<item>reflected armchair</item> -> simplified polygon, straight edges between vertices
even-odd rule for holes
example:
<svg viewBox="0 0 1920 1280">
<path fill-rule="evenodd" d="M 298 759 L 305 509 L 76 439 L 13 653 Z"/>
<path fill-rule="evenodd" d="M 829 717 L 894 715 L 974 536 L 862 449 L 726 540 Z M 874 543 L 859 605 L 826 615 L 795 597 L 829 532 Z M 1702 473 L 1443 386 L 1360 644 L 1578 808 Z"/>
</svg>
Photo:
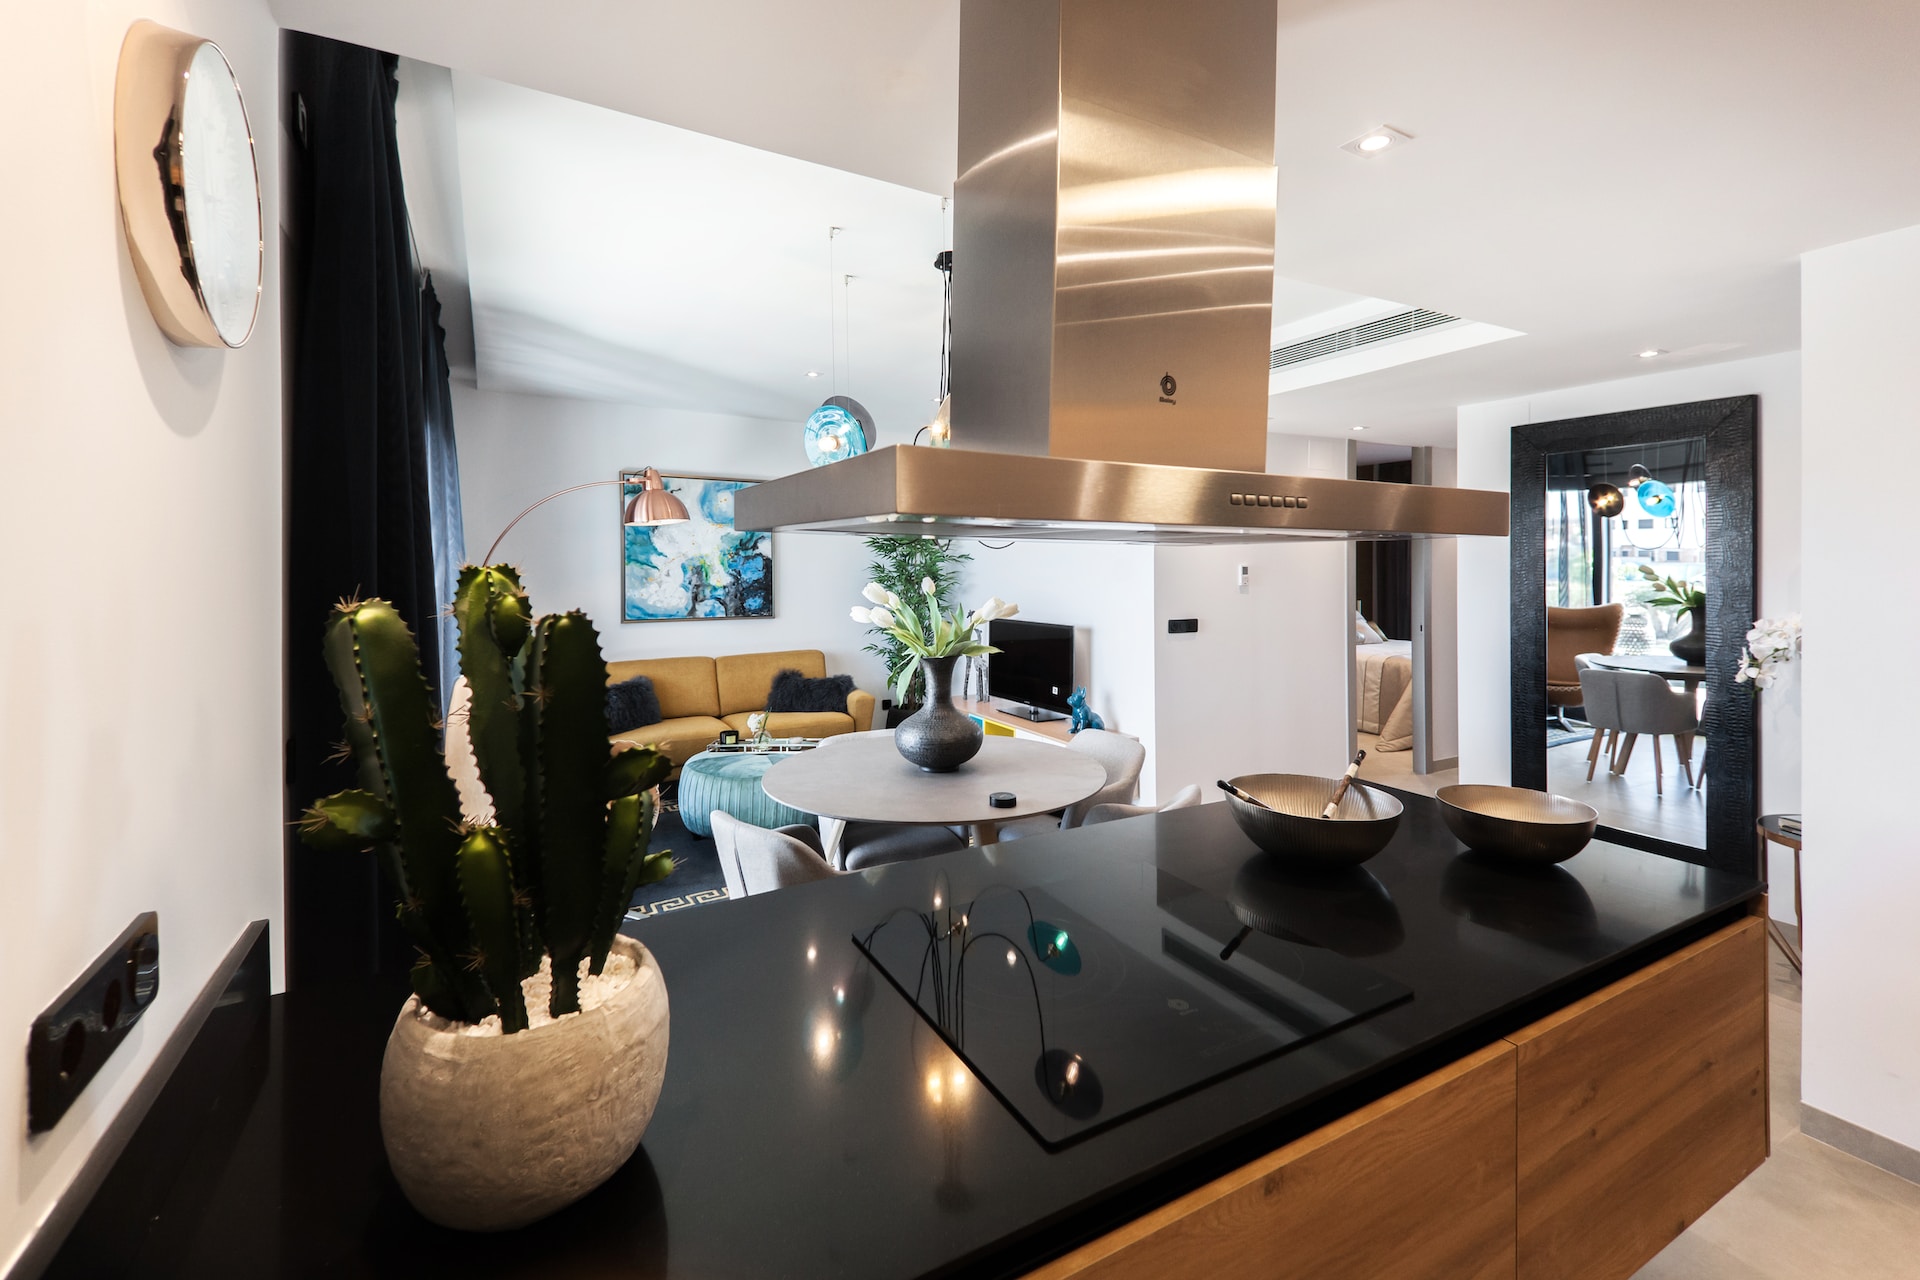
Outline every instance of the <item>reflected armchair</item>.
<svg viewBox="0 0 1920 1280">
<path fill-rule="evenodd" d="M 1550 606 L 1547 610 L 1547 648 L 1546 671 L 1549 711 L 1558 717 L 1563 727 L 1571 728 L 1565 718 L 1565 708 L 1584 706 L 1577 656 L 1586 653 L 1611 654 L 1617 642 L 1625 609 L 1619 602 L 1587 608 L 1563 608 Z"/>
</svg>

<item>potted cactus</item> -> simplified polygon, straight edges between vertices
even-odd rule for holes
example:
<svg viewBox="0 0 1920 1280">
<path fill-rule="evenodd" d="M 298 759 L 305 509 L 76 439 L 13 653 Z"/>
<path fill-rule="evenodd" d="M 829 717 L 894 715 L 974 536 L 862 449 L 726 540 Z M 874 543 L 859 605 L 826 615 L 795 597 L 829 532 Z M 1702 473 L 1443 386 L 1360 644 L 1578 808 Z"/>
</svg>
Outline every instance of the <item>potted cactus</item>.
<svg viewBox="0 0 1920 1280">
<path fill-rule="evenodd" d="M 507 1229 L 541 1218 L 590 1191 L 629 1159 L 652 1115 L 663 1077 L 668 1043 L 668 1004 L 659 968 L 646 948 L 617 932 L 633 892 L 671 872 L 668 855 L 649 853 L 658 787 L 672 763 L 650 747 L 609 753 L 605 706 L 607 673 L 593 624 L 579 611 L 534 618 L 515 569 L 493 565 L 463 569 L 454 603 L 462 681 L 449 720 L 446 753 L 413 636 L 391 604 L 378 599 L 339 604 L 325 629 L 325 654 L 345 709 L 346 751 L 357 762 L 361 786 L 316 801 L 299 824 L 306 843 L 323 850 L 375 852 L 399 899 L 397 918 L 420 951 L 408 999 L 388 1040 L 381 1078 L 381 1128 L 395 1176 L 415 1208 L 441 1225 L 474 1230 Z"/>
</svg>

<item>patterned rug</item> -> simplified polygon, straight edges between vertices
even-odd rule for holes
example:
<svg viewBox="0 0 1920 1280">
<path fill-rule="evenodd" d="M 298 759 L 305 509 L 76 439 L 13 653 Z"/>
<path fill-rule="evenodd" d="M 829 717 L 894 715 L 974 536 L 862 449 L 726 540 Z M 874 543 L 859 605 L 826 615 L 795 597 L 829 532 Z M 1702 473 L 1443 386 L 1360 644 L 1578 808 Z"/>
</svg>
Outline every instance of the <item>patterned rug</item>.
<svg viewBox="0 0 1920 1280">
<path fill-rule="evenodd" d="M 1547 745 L 1549 749 L 1560 746 L 1589 741 L 1593 736 L 1593 731 L 1590 727 L 1582 726 L 1570 731 L 1550 723 L 1547 732 Z"/>
<path fill-rule="evenodd" d="M 671 851 L 676 869 L 666 880 L 639 889 L 625 917 L 631 921 L 726 899 L 727 891 L 713 841 L 694 837 L 683 825 L 678 814 L 677 783 L 667 783 L 662 790 L 662 802 L 650 848 L 654 852 Z"/>
</svg>

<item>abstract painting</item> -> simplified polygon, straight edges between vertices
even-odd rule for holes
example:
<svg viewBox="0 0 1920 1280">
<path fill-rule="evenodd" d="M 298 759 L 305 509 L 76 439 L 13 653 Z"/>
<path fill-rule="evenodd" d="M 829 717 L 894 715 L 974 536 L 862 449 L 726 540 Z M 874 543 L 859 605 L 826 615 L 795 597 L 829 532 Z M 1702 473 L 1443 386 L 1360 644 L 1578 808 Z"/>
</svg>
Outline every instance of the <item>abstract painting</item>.
<svg viewBox="0 0 1920 1280">
<path fill-rule="evenodd" d="M 734 494 L 752 481 L 663 476 L 665 487 L 686 505 L 691 519 L 681 524 L 623 528 L 622 621 L 633 622 L 697 619 L 769 618 L 773 616 L 773 573 L 771 532 L 743 531 L 734 529 Z M 639 491 L 639 469 L 621 472 L 623 503 Z"/>
</svg>

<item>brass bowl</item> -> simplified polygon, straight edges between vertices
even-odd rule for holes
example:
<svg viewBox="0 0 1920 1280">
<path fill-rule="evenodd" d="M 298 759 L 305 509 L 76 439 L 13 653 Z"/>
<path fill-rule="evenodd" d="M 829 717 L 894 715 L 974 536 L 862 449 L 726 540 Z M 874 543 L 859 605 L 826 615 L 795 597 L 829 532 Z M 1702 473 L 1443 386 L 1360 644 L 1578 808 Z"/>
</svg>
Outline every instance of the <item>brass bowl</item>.
<svg viewBox="0 0 1920 1280">
<path fill-rule="evenodd" d="M 1482 785 L 1455 785 L 1440 788 L 1434 793 L 1447 827 L 1463 844 L 1480 853 L 1534 863 L 1558 863 L 1575 856 L 1592 840 L 1598 814 L 1591 806 L 1568 798 L 1522 788 Z"/>
<path fill-rule="evenodd" d="M 1404 808 L 1397 799 L 1356 782 L 1348 791 L 1332 819 L 1319 817 L 1339 780 L 1335 778 L 1287 774 L 1253 774 L 1233 778 L 1231 782 L 1271 807 L 1263 809 L 1228 793 L 1225 798 L 1239 827 L 1258 848 L 1275 857 L 1327 866 L 1357 866 L 1380 852 L 1393 837 Z"/>
</svg>

